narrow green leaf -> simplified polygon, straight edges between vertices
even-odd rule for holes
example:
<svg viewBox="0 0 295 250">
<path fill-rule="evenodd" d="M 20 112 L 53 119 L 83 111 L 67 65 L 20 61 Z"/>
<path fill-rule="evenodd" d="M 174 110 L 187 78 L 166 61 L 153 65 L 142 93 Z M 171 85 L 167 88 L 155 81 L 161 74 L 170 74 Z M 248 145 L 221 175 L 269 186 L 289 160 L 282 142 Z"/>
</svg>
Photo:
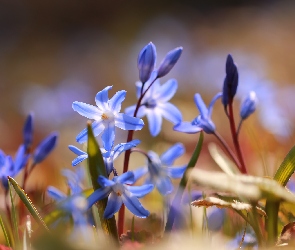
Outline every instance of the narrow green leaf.
<svg viewBox="0 0 295 250">
<path fill-rule="evenodd" d="M 4 223 L 2 219 L 2 217 L 0 214 L 0 225 L 2 229 L 4 237 L 6 241 L 6 243 L 8 247 L 12 247 L 10 242 L 10 238 L 5 227 Z"/>
<path fill-rule="evenodd" d="M 266 202 L 265 210 L 267 214 L 267 218 L 265 225 L 266 230 L 268 234 L 268 242 L 271 246 L 272 245 L 276 242 L 278 234 L 278 215 L 280 203 L 280 201 L 275 202 L 268 199 Z M 295 146 L 293 146 L 291 150 L 288 153 L 275 174 L 274 179 L 276 181 L 284 187 L 285 187 L 295 170 Z"/>
<path fill-rule="evenodd" d="M 179 203 L 182 197 L 183 193 L 188 181 L 189 175 L 190 170 L 196 165 L 198 159 L 202 148 L 204 136 L 203 131 L 201 131 L 200 134 L 198 142 L 191 158 L 180 182 L 178 189 L 172 202 L 168 216 L 166 225 L 165 230 L 165 232 L 170 232 L 172 229 L 174 223 L 175 215 L 174 207 L 178 206 Z"/>
<path fill-rule="evenodd" d="M 275 180 L 283 186 L 286 186 L 287 183 L 294 172 L 295 170 L 295 146 L 292 147 L 292 148 L 286 156 L 285 158 L 278 169 L 274 177 L 274 181 Z"/>
<path fill-rule="evenodd" d="M 12 177 L 8 177 L 8 180 L 10 184 L 11 184 L 21 200 L 27 208 L 31 214 L 38 224 L 46 230 L 49 231 L 48 227 L 47 226 L 41 217 L 39 213 L 33 204 L 28 196 L 24 191 Z"/>
<path fill-rule="evenodd" d="M 135 223 L 135 218 L 133 215 L 131 226 L 131 238 L 132 242 L 134 242 L 134 238 L 135 230 L 134 232 L 135 225 L 134 227 Z"/>
<path fill-rule="evenodd" d="M 9 182 L 9 191 L 11 202 L 11 217 L 12 225 L 12 229 L 16 243 L 17 247 L 18 246 L 20 245 L 20 241 L 18 229 L 18 222 L 16 210 L 14 203 L 14 201 L 12 193 L 11 185 Z"/>
<path fill-rule="evenodd" d="M 96 190 L 100 188 L 100 186 L 97 181 L 98 177 L 101 175 L 107 177 L 104 161 L 101 153 L 100 148 L 94 136 L 90 122 L 87 126 L 88 130 L 88 142 L 87 146 L 88 160 L 88 165 L 89 171 L 91 178 L 93 189 Z M 101 223 L 102 230 L 107 234 L 105 235 L 111 235 L 115 240 L 117 244 L 119 244 L 115 216 L 109 219 L 105 219 L 103 215 L 107 204 L 107 197 L 106 199 L 101 200 L 96 203 Z"/>
</svg>

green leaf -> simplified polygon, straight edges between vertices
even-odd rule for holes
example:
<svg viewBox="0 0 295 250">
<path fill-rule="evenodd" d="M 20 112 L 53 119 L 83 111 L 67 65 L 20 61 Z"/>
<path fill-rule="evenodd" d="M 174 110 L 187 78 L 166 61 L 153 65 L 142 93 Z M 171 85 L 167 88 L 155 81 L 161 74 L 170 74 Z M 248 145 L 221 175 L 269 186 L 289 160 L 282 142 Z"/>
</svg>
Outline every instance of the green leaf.
<svg viewBox="0 0 295 250">
<path fill-rule="evenodd" d="M 19 234 L 18 229 L 18 222 L 16 210 L 14 203 L 14 201 L 12 193 L 11 185 L 9 182 L 9 191 L 11 202 L 11 217 L 12 225 L 12 229 L 16 243 L 17 246 L 21 245 L 20 244 Z"/>
<path fill-rule="evenodd" d="M 7 232 L 6 228 L 2 219 L 2 217 L 0 214 L 0 225 L 2 229 L 4 237 L 6 241 L 6 243 L 8 247 L 12 247 L 11 243 L 10 242 L 10 238 Z"/>
<path fill-rule="evenodd" d="M 177 206 L 181 199 L 183 194 L 184 190 L 186 187 L 188 180 L 190 171 L 196 164 L 200 155 L 201 150 L 202 148 L 204 136 L 203 131 L 201 131 L 200 134 L 198 142 L 191 158 L 180 182 L 178 189 L 172 202 L 172 204 L 168 215 L 167 222 L 165 228 L 165 232 L 170 232 L 172 229 L 174 222 L 175 216 L 175 212 L 173 208 Z"/>
<path fill-rule="evenodd" d="M 286 186 L 287 183 L 294 172 L 295 170 L 295 146 L 293 146 L 293 147 L 286 156 L 282 163 L 281 164 L 274 177 L 274 181 L 275 180 L 283 186 Z"/>
<path fill-rule="evenodd" d="M 274 244 L 277 239 L 278 231 L 278 215 L 280 203 L 279 201 L 275 202 L 268 199 L 266 202 L 265 210 L 267 214 L 268 219 L 267 219 L 265 224 L 266 230 L 268 234 L 268 242 L 270 245 Z M 281 185 L 284 187 L 288 182 L 295 170 L 295 146 L 292 147 L 292 148 L 286 156 L 275 174 L 274 179 L 276 181 Z"/>
<path fill-rule="evenodd" d="M 46 230 L 46 231 L 50 231 L 49 230 L 47 226 L 41 217 L 39 213 L 33 204 L 28 196 L 24 191 L 13 178 L 8 176 L 8 180 L 10 184 L 11 184 L 21 200 L 22 201 L 38 224 L 40 226 Z"/>
<path fill-rule="evenodd" d="M 87 126 L 88 132 L 88 142 L 87 146 L 88 160 L 88 165 L 89 171 L 91 178 L 93 189 L 96 190 L 100 188 L 100 186 L 97 181 L 98 177 L 101 175 L 107 177 L 104 161 L 101 153 L 100 148 L 94 136 L 90 122 Z M 105 219 L 103 215 L 107 204 L 107 197 L 106 199 L 101 200 L 96 203 L 101 223 L 102 230 L 107 234 L 105 235 L 111 235 L 115 240 L 117 244 L 119 244 L 115 216 L 109 219 Z"/>
</svg>

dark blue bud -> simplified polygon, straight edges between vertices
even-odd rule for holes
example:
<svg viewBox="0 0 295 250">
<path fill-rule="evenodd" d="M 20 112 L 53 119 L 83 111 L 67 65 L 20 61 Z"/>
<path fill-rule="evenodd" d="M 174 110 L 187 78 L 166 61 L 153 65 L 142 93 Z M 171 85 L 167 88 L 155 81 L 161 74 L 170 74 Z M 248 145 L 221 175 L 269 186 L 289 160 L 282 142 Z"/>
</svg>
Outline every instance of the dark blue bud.
<svg viewBox="0 0 295 250">
<path fill-rule="evenodd" d="M 156 49 L 153 43 L 151 42 L 143 48 L 139 54 L 138 58 L 138 62 L 139 78 L 142 83 L 144 83 L 149 80 L 151 74 L 154 69 L 155 65 L 156 57 Z"/>
<path fill-rule="evenodd" d="M 230 54 L 227 56 L 226 65 L 226 76 L 224 80 L 223 91 L 222 102 L 225 107 L 230 103 L 228 102 L 232 102 L 237 90 L 238 84 L 238 71 L 236 66 L 234 63 L 232 56 Z"/>
<path fill-rule="evenodd" d="M 35 151 L 33 155 L 34 163 L 36 164 L 42 162 L 47 156 L 54 148 L 56 144 L 57 138 L 57 133 L 53 133 L 51 134 L 41 142 L 35 150 Z"/>
<path fill-rule="evenodd" d="M 33 117 L 32 113 L 30 113 L 27 118 L 24 125 L 23 130 L 23 135 L 25 150 L 27 151 L 30 147 L 32 143 L 33 135 Z"/>
<path fill-rule="evenodd" d="M 240 115 L 242 119 L 245 119 L 253 113 L 256 109 L 257 104 L 258 100 L 255 92 L 253 91 L 251 91 L 246 98 L 242 103 L 240 110 Z"/>
<path fill-rule="evenodd" d="M 164 76 L 170 72 L 170 71 L 174 66 L 180 57 L 183 49 L 182 47 L 178 47 L 168 52 L 164 59 L 161 63 L 157 71 L 157 77 L 160 78 Z"/>
</svg>

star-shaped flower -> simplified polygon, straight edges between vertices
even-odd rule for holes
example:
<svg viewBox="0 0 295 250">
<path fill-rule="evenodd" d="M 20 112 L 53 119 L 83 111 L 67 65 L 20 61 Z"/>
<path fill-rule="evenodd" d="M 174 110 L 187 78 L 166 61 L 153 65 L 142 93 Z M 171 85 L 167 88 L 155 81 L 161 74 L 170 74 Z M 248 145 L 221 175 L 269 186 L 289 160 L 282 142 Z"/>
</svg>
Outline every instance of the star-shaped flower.
<svg viewBox="0 0 295 250">
<path fill-rule="evenodd" d="M 215 125 L 211 119 L 212 111 L 213 110 L 213 106 L 217 100 L 221 97 L 222 97 L 222 93 L 218 93 L 212 100 L 210 103 L 208 109 L 202 99 L 200 94 L 196 93 L 198 94 L 195 94 L 194 99 L 196 105 L 200 112 L 200 115 L 195 118 L 192 122 L 182 122 L 174 127 L 174 130 L 177 131 L 191 134 L 200 132 L 202 129 L 206 133 L 211 134 L 215 132 Z"/>
<path fill-rule="evenodd" d="M 174 124 L 177 124 L 181 122 L 182 118 L 181 112 L 172 104 L 168 102 L 174 95 L 177 89 L 178 85 L 176 80 L 172 79 L 161 85 L 160 84 L 159 80 L 155 81 L 143 98 L 141 102 L 141 105 L 137 113 L 137 117 L 141 118 L 146 115 L 148 120 L 149 125 L 149 129 L 152 136 L 157 136 L 161 130 L 162 122 L 162 116 L 166 119 Z M 141 94 L 142 83 L 137 81 L 136 86 L 136 94 L 138 99 L 140 98 Z M 133 105 L 125 110 L 126 114 L 133 115 L 136 107 L 136 105 Z M 147 89 L 150 84 L 146 83 L 143 88 L 143 92 Z"/>
<path fill-rule="evenodd" d="M 114 169 L 113 164 L 114 160 L 123 152 L 137 146 L 140 142 L 141 141 L 136 139 L 131 141 L 127 143 L 121 143 L 117 145 L 111 150 L 108 151 L 103 148 L 101 148 L 101 150 L 105 164 L 108 176 Z M 78 156 L 78 157 L 73 160 L 72 162 L 72 166 L 76 166 L 84 160 L 88 158 L 88 154 L 85 152 L 72 145 L 69 145 L 69 149 Z"/>
<path fill-rule="evenodd" d="M 8 186 L 8 181 L 7 176 L 15 177 L 25 166 L 30 156 L 25 153 L 25 147 L 26 146 L 22 145 L 18 148 L 18 150 L 16 154 L 15 159 L 14 161 L 10 155 L 5 155 L 5 154 L 1 149 L 0 152 L 0 175 L 1 181 L 3 185 L 7 190 Z"/>
<path fill-rule="evenodd" d="M 130 170 L 120 176 L 115 176 L 112 181 L 103 176 L 99 176 L 97 180 L 101 187 L 100 189 L 94 191 L 88 198 L 88 204 L 89 208 L 95 203 L 100 200 L 108 197 L 108 200 L 106 208 L 104 212 L 104 218 L 110 218 L 119 210 L 123 203 L 124 203 L 127 208 L 135 215 L 142 218 L 146 218 L 149 214 L 149 211 L 146 210 L 139 201 L 138 198 L 140 198 L 152 191 L 153 185 L 149 184 L 140 186 L 132 186 L 126 185 L 134 182 L 134 175 Z"/>
<path fill-rule="evenodd" d="M 148 156 L 149 158 L 147 162 L 147 166 L 138 169 L 134 171 L 135 179 L 136 180 L 142 176 L 147 173 L 148 175 L 145 183 L 151 183 L 155 185 L 159 192 L 163 195 L 167 195 L 173 191 L 173 185 L 170 178 L 181 178 L 187 166 L 188 165 L 178 166 L 172 166 L 175 160 L 183 154 L 185 150 L 183 145 L 181 143 L 177 143 L 171 147 L 159 157 L 155 152 L 151 151 L 148 152 Z"/>
<path fill-rule="evenodd" d="M 101 91 L 97 93 L 95 99 L 97 107 L 81 102 L 74 102 L 72 106 L 74 110 L 78 112 L 79 114 L 88 118 L 96 120 L 92 123 L 92 127 L 94 135 L 97 136 L 102 132 L 102 138 L 105 150 L 110 150 L 113 146 L 115 135 L 115 126 L 124 130 L 140 130 L 145 125 L 141 119 L 129 116 L 125 114 L 119 112 L 121 109 L 121 104 L 124 99 L 126 95 L 126 91 L 122 90 L 117 92 L 110 100 L 108 97 L 108 92 L 113 86 L 108 86 Z M 77 142 L 82 143 L 87 142 L 87 129 L 82 130 L 76 138 Z"/>
</svg>

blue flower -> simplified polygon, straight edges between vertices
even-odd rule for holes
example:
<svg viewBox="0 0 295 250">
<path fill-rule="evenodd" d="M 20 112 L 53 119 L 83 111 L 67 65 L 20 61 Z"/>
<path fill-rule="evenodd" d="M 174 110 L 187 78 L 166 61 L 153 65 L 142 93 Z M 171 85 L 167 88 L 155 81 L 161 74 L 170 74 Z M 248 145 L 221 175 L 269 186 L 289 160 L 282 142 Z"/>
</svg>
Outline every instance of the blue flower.
<svg viewBox="0 0 295 250">
<path fill-rule="evenodd" d="M 159 157 L 155 152 L 151 151 L 148 152 L 148 158 L 147 166 L 140 168 L 134 171 L 135 179 L 136 180 L 142 176 L 147 173 L 148 175 L 145 183 L 153 183 L 162 195 L 167 195 L 173 191 L 173 185 L 170 178 L 181 178 L 187 166 L 188 165 L 178 166 L 172 166 L 175 160 L 183 154 L 185 150 L 183 145 L 181 143 L 177 143 L 171 147 Z"/>
<path fill-rule="evenodd" d="M 52 133 L 47 137 L 38 145 L 33 154 L 34 165 L 35 164 L 42 162 L 55 147 L 56 146 L 57 136 L 58 138 L 57 133 Z"/>
<path fill-rule="evenodd" d="M 254 91 L 251 91 L 243 102 L 242 102 L 240 110 L 240 115 L 243 120 L 247 118 L 256 110 L 256 106 L 258 101 L 256 94 Z"/>
<path fill-rule="evenodd" d="M 181 132 L 187 133 L 191 134 L 200 132 L 202 129 L 206 133 L 211 134 L 215 132 L 215 125 L 211 119 L 212 112 L 213 108 L 213 106 L 218 99 L 222 96 L 222 93 L 218 93 L 212 100 L 210 103 L 208 108 L 207 108 L 200 95 L 200 94 L 196 93 L 194 99 L 196 104 L 201 114 L 197 117 L 191 122 L 182 122 L 174 127 L 174 130 Z"/>
<path fill-rule="evenodd" d="M 161 130 L 162 122 L 162 116 L 166 119 L 174 124 L 177 124 L 181 122 L 182 118 L 181 112 L 172 104 L 168 102 L 174 95 L 177 89 L 178 85 L 176 80 L 172 79 L 161 85 L 160 85 L 159 81 L 155 81 L 143 98 L 141 102 L 141 105 L 137 113 L 137 117 L 141 118 L 146 115 L 148 120 L 149 125 L 149 129 L 152 136 L 157 136 Z M 136 85 L 137 91 L 137 98 L 140 98 L 141 94 L 142 83 L 137 81 Z M 125 112 L 130 115 L 133 115 L 136 107 L 136 105 L 126 108 Z M 148 88 L 150 84 L 145 84 L 143 91 L 144 91 Z"/>
<path fill-rule="evenodd" d="M 226 65 L 226 76 L 224 80 L 222 102 L 225 108 L 226 108 L 230 101 L 231 102 L 232 102 L 237 90 L 238 84 L 238 71 L 236 66 L 234 63 L 232 56 L 230 54 L 227 56 Z"/>
<path fill-rule="evenodd" d="M 127 143 L 121 143 L 117 145 L 111 150 L 108 151 L 103 148 L 101 148 L 101 150 L 105 164 L 108 176 L 114 169 L 113 165 L 113 161 L 123 152 L 137 146 L 140 142 L 140 140 L 133 140 Z M 88 154 L 85 152 L 72 145 L 69 145 L 69 149 L 78 156 L 78 157 L 73 160 L 72 162 L 72 166 L 76 166 L 84 160 L 88 158 Z"/>
<path fill-rule="evenodd" d="M 154 185 L 133 186 L 125 185 L 134 182 L 134 174 L 129 171 L 119 176 L 115 176 L 112 181 L 108 179 L 103 176 L 99 176 L 97 180 L 101 187 L 100 189 L 94 191 L 88 198 L 88 202 L 89 208 L 95 203 L 100 200 L 108 197 L 108 200 L 106 208 L 104 212 L 104 218 L 110 218 L 119 210 L 123 203 L 124 203 L 127 208 L 135 215 L 142 218 L 149 216 L 149 211 L 146 210 L 139 201 L 138 198 L 140 198 L 152 191 Z"/>
<path fill-rule="evenodd" d="M 15 177 L 25 166 L 27 163 L 29 157 L 30 156 L 25 153 L 25 147 L 26 146 L 22 145 L 18 148 L 18 150 L 16 154 L 15 159 L 14 161 L 10 155 L 5 155 L 5 154 L 1 149 L 0 152 L 0 175 L 1 181 L 3 185 L 7 190 L 8 188 L 8 181 L 7 176 Z"/>
<path fill-rule="evenodd" d="M 207 209 L 207 221 L 208 229 L 211 231 L 215 231 L 213 232 L 219 231 L 222 227 L 224 222 L 225 216 L 225 210 L 224 208 L 220 209 L 215 207 L 211 207 L 213 208 Z"/>
<path fill-rule="evenodd" d="M 84 170 L 81 168 L 77 168 L 76 172 L 67 169 L 62 171 L 62 173 L 67 179 L 67 183 L 70 188 L 70 197 L 58 189 L 52 186 L 47 187 L 47 192 L 48 196 L 54 199 L 57 203 L 57 207 L 72 215 L 73 220 L 75 227 L 83 226 L 84 230 L 86 225 L 88 224 L 86 213 L 88 209 L 88 205 L 87 198 L 83 195 L 82 190 L 82 185 L 81 183 L 84 176 Z"/>
<path fill-rule="evenodd" d="M 103 132 L 102 137 L 103 142 L 105 150 L 110 150 L 113 146 L 115 135 L 115 126 L 124 130 L 140 130 L 145 125 L 141 119 L 129 116 L 125 114 L 119 112 L 121 109 L 121 104 L 124 99 L 126 95 L 126 91 L 123 90 L 118 92 L 109 100 L 108 96 L 108 92 L 113 86 L 108 86 L 101 91 L 97 93 L 95 99 L 97 107 L 87 104 L 80 102 L 74 102 L 72 105 L 73 109 L 81 115 L 91 119 L 95 120 L 92 124 L 93 133 L 96 136 Z M 87 141 L 87 129 L 82 130 L 76 138 L 77 142 L 82 143 Z"/>
</svg>

